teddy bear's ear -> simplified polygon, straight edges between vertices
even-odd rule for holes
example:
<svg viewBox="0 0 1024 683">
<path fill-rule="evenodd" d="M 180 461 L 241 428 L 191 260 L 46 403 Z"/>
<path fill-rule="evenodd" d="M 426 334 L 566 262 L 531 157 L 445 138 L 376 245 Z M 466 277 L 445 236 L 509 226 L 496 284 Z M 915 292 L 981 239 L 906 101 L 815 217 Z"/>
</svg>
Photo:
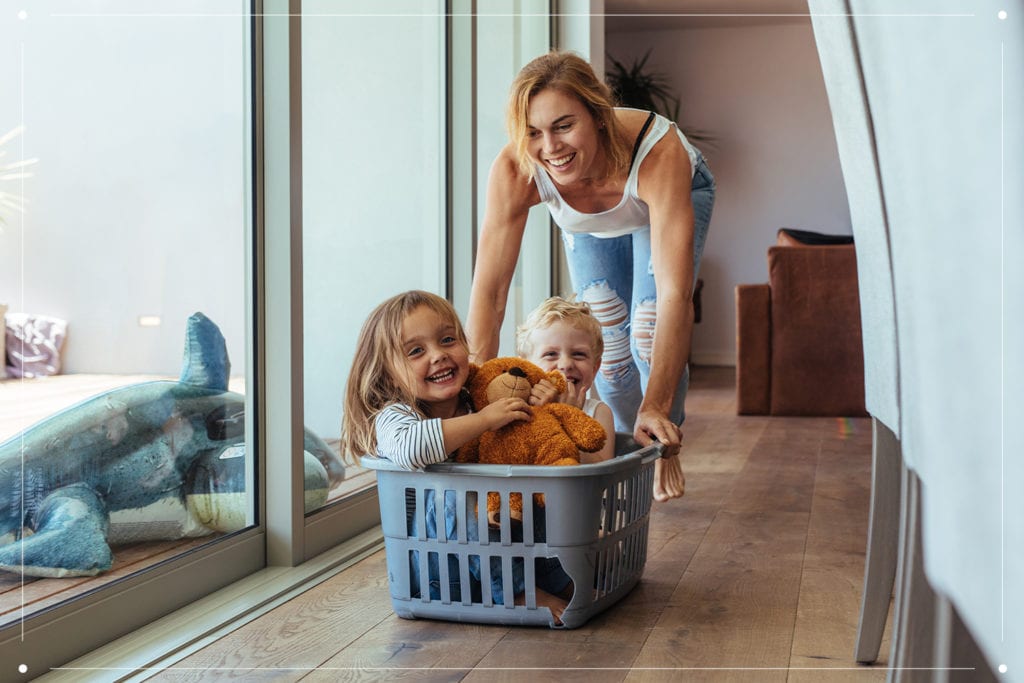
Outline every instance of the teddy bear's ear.
<svg viewBox="0 0 1024 683">
<path fill-rule="evenodd" d="M 470 362 L 468 365 L 468 370 L 467 383 L 471 381 L 475 376 L 480 369 L 480 365 L 475 364 L 477 363 Z"/>
<path fill-rule="evenodd" d="M 567 389 L 566 381 L 563 375 L 557 371 L 549 371 L 545 376 L 555 387 L 559 394 L 564 393 Z"/>
</svg>

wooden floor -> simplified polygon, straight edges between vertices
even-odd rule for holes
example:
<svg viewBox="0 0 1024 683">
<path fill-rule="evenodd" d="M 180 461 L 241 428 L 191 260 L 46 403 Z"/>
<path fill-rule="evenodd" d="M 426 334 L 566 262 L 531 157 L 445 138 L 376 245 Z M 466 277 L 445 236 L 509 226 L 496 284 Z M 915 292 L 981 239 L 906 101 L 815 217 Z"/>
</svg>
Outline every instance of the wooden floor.
<svg viewBox="0 0 1024 683">
<path fill-rule="evenodd" d="M 861 587 L 870 484 L 870 422 L 865 419 L 736 417 L 733 372 L 728 368 L 697 368 L 694 374 L 685 429 L 686 497 L 654 507 L 644 579 L 617 605 L 576 630 L 489 626 L 397 618 L 390 609 L 384 552 L 377 553 L 153 677 L 158 681 L 273 680 L 577 681 L 884 681 L 888 634 L 875 669 L 851 661 Z"/>
</svg>

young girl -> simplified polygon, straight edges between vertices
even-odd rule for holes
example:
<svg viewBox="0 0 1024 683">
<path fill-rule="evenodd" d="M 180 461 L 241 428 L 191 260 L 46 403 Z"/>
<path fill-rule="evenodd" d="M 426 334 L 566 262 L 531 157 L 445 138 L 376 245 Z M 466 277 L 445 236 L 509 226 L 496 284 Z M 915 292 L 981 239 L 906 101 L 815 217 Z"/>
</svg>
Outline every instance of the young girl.
<svg viewBox="0 0 1024 683">
<path fill-rule="evenodd" d="M 468 343 L 456 312 L 447 300 L 428 292 L 412 290 L 386 300 L 371 313 L 361 330 L 345 393 L 342 438 L 343 452 L 351 461 L 363 454 L 374 454 L 411 470 L 447 460 L 456 449 L 486 431 L 498 429 L 516 420 L 530 420 L 531 408 L 521 399 L 505 398 L 491 403 L 479 412 L 473 412 L 464 388 L 469 376 Z M 568 602 L 555 594 L 571 593 L 571 580 L 554 560 L 549 571 L 537 571 L 537 605 L 548 607 L 557 621 Z M 455 538 L 456 510 L 453 492 L 445 491 L 445 524 L 448 538 Z M 457 558 L 449 555 L 452 600 L 460 600 Z M 499 561 L 496 574 L 492 563 L 492 596 L 496 604 L 503 604 Z M 436 538 L 432 495 L 426 495 L 427 537 Z M 434 555 L 429 569 L 431 599 L 440 599 L 439 582 Z M 524 589 L 521 564 L 513 569 L 517 600 Z M 419 586 L 419 562 L 410 560 L 414 594 Z M 470 573 L 479 580 L 479 563 L 470 562 Z"/>
</svg>

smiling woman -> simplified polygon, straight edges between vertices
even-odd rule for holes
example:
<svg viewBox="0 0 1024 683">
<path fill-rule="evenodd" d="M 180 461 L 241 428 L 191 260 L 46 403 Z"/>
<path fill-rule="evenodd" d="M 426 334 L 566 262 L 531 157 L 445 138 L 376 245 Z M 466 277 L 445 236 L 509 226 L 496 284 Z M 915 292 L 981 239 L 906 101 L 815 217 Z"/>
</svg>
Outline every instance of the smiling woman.
<svg viewBox="0 0 1024 683">
<path fill-rule="evenodd" d="M 613 408 L 616 430 L 632 433 L 640 444 L 663 443 L 666 454 L 655 466 L 654 496 L 660 501 L 683 495 L 685 482 L 678 458 L 688 376 L 686 364 L 693 322 L 692 293 L 714 203 L 714 181 L 702 156 L 672 122 L 652 112 L 615 108 L 608 87 L 596 77 L 589 64 L 573 53 L 555 51 L 535 59 L 522 69 L 512 85 L 507 121 L 510 139 L 492 166 L 470 304 L 468 332 L 474 358 L 478 361 L 495 356 L 508 293 L 530 207 L 543 202 L 562 231 L 571 279 L 578 298 L 589 303 L 603 327 L 608 357 L 595 383 L 602 398 Z"/>
</svg>

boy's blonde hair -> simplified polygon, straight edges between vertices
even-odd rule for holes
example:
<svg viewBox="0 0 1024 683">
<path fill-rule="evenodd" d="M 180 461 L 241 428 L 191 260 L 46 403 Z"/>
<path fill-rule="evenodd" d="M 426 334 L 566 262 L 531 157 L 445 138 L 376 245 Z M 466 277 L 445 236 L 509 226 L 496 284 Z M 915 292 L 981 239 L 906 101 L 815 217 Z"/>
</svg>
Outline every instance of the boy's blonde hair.
<svg viewBox="0 0 1024 683">
<path fill-rule="evenodd" d="M 590 305 L 585 302 L 578 302 L 573 299 L 568 300 L 559 296 L 553 296 L 543 302 L 529 314 L 526 320 L 516 329 L 516 352 L 521 357 L 529 357 L 533 351 L 530 337 L 535 330 L 544 329 L 559 321 L 565 322 L 580 330 L 589 334 L 595 359 L 600 359 L 604 348 L 601 324 L 592 313 Z"/>
<path fill-rule="evenodd" d="M 466 336 L 456 311 L 446 299 L 431 293 L 419 290 L 412 290 L 392 297 L 379 305 L 370 313 L 360 332 L 345 391 L 342 421 L 341 444 L 342 456 L 353 464 L 360 455 L 374 455 L 376 451 L 376 437 L 374 423 L 375 415 L 389 405 L 401 402 L 413 407 L 425 418 L 423 407 L 418 404 L 410 371 L 402 346 L 402 329 L 405 319 L 419 307 L 425 306 L 453 325 L 458 342 L 468 348 Z"/>
</svg>

